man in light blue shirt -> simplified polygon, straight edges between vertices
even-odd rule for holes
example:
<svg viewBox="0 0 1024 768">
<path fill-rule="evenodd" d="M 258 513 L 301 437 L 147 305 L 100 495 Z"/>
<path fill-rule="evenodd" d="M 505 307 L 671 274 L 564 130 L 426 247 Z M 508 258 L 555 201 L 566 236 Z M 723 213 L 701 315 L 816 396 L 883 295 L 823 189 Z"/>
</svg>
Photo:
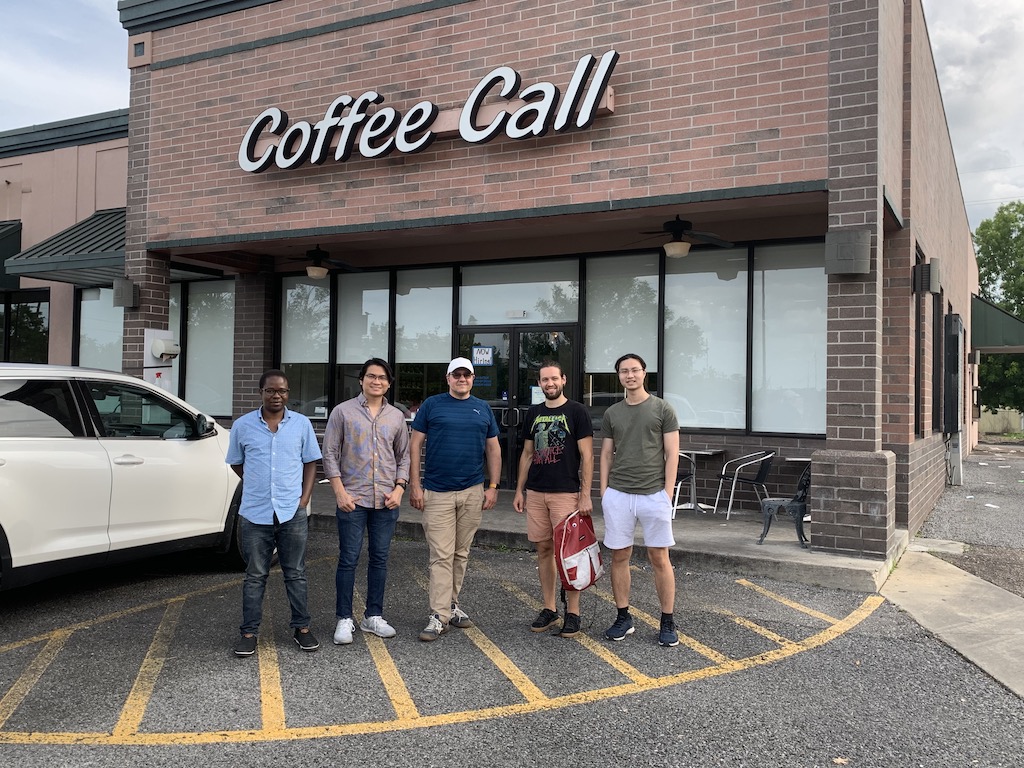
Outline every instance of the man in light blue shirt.
<svg viewBox="0 0 1024 768">
<path fill-rule="evenodd" d="M 266 582 L 276 546 L 291 610 L 291 624 L 296 642 L 303 651 L 314 651 L 320 646 L 309 627 L 305 557 L 308 529 L 307 509 L 316 475 L 316 463 L 322 456 L 312 425 L 306 416 L 286 408 L 289 393 L 287 377 L 281 370 L 269 370 L 260 379 L 262 407 L 239 418 L 232 427 L 225 461 L 244 480 L 238 523 L 240 547 L 246 564 L 243 592 L 241 635 L 233 650 L 237 656 L 248 656 L 255 653 Z"/>
</svg>

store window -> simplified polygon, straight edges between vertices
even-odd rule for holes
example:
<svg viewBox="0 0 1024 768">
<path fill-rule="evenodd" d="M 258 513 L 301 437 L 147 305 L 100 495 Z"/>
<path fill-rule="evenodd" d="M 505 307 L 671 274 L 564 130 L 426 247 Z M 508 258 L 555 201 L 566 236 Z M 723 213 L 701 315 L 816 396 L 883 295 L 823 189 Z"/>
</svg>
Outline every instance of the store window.
<svg viewBox="0 0 1024 768">
<path fill-rule="evenodd" d="M 824 270 L 823 244 L 818 243 L 760 247 L 755 250 L 752 308 L 752 403 L 751 424 L 753 431 L 810 434 L 825 434 L 826 400 L 827 280 Z"/>
<path fill-rule="evenodd" d="M 234 349 L 234 282 L 229 280 L 190 283 L 188 287 L 187 323 L 188 341 L 183 350 L 186 360 L 185 399 L 198 409 L 212 416 L 230 417 L 232 410 Z"/>
<path fill-rule="evenodd" d="M 694 251 L 684 258 L 666 260 L 665 299 L 665 350 L 664 397 L 674 406 L 681 427 L 697 428 L 746 429 L 747 290 L 747 249 L 715 249 Z"/>
<path fill-rule="evenodd" d="M 650 391 L 659 391 L 658 365 L 659 281 L 659 256 L 657 252 L 631 256 L 599 257 L 588 259 L 586 266 L 586 324 L 584 360 L 583 402 L 590 409 L 595 425 L 599 426 L 604 410 L 613 403 L 625 397 L 614 368 L 615 361 L 625 353 L 639 354 L 647 365 L 646 387 Z"/>
<path fill-rule="evenodd" d="M 552 323 L 577 323 L 579 318 L 578 261 L 561 260 L 532 263 L 527 267 L 522 264 L 464 266 L 461 271 L 460 325 L 498 325 Z"/>
<path fill-rule="evenodd" d="M 355 397 L 361 390 L 358 380 L 358 372 L 367 359 L 374 357 L 387 359 L 390 329 L 389 286 L 389 273 L 385 272 L 342 274 L 338 280 L 337 329 L 335 384 L 334 392 L 338 402 Z M 324 419 L 329 414 L 329 410 L 323 413 Z"/>
<path fill-rule="evenodd" d="M 303 276 L 282 278 L 282 291 L 281 366 L 287 377 L 290 391 L 288 407 L 312 418 L 326 418 L 328 414 L 328 382 L 330 339 L 330 281 Z"/>
<path fill-rule="evenodd" d="M 0 292 L 0 361 L 11 362 L 44 363 L 48 362 L 49 325 L 49 292 L 45 290 Z"/>
<path fill-rule="evenodd" d="M 397 275 L 395 317 L 396 344 L 395 359 L 396 382 L 392 385 L 392 395 L 396 404 L 410 415 L 414 414 L 424 399 L 445 389 L 445 375 L 452 348 L 452 320 L 453 276 L 451 268 L 400 271 Z"/>
<path fill-rule="evenodd" d="M 124 308 L 113 306 L 113 290 L 109 288 L 84 288 L 79 295 L 79 335 L 78 364 L 87 367 L 116 371 L 122 371 L 123 327 Z"/>
</svg>

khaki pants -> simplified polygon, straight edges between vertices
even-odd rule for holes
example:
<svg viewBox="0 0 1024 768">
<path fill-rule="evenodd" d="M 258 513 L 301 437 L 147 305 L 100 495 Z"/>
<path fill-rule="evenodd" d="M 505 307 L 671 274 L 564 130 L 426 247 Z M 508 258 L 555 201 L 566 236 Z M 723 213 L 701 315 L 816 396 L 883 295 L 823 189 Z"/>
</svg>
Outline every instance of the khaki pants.
<svg viewBox="0 0 1024 768">
<path fill-rule="evenodd" d="M 459 491 L 443 492 L 424 490 L 424 504 L 422 524 L 429 549 L 429 594 L 430 612 L 438 614 L 443 624 L 450 620 L 452 602 L 457 604 L 467 566 L 470 547 L 482 518 L 483 485 L 479 484 Z"/>
</svg>

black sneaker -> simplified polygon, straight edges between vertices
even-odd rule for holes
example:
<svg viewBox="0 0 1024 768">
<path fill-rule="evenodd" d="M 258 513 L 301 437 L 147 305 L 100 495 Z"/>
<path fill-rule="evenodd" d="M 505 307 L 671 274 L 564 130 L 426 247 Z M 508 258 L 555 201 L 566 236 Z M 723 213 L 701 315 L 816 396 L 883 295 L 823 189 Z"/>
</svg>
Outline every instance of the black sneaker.
<svg viewBox="0 0 1024 768">
<path fill-rule="evenodd" d="M 234 646 L 233 649 L 234 654 L 241 657 L 253 655 L 255 653 L 257 645 L 257 636 L 254 634 L 243 634 Z"/>
<path fill-rule="evenodd" d="M 580 615 L 572 613 L 566 613 L 561 629 L 557 634 L 561 637 L 574 637 L 581 631 Z"/>
<path fill-rule="evenodd" d="M 531 625 L 531 631 L 537 633 L 544 632 L 553 626 L 558 622 L 559 616 L 557 612 L 545 607 L 540 612 Z"/>
<path fill-rule="evenodd" d="M 627 636 L 635 631 L 633 620 L 631 615 L 627 614 L 623 617 L 617 617 L 613 625 L 605 632 L 605 636 L 608 640 L 621 641 Z"/>
<path fill-rule="evenodd" d="M 678 635 L 673 622 L 662 622 L 660 626 L 658 645 L 665 647 L 676 647 L 679 643 Z"/>
<path fill-rule="evenodd" d="M 294 632 L 294 637 L 295 641 L 303 651 L 316 651 L 320 646 L 319 642 L 308 627 L 303 628 L 296 628 Z"/>
</svg>

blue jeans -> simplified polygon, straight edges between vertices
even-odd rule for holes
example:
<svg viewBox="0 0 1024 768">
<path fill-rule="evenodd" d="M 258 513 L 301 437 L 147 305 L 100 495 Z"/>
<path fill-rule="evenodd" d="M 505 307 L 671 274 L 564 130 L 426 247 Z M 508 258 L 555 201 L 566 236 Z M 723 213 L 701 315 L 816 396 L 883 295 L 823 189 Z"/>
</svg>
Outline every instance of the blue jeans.
<svg viewBox="0 0 1024 768">
<path fill-rule="evenodd" d="M 308 534 L 308 521 L 304 510 L 299 509 L 290 521 L 268 525 L 255 524 L 239 516 L 239 539 L 243 556 L 246 562 L 246 570 L 243 586 L 242 622 L 240 629 L 242 634 L 257 634 L 262 618 L 264 593 L 274 550 L 276 546 L 291 611 L 291 628 L 309 627 L 310 617 L 307 607 L 307 579 L 304 559 Z"/>
<path fill-rule="evenodd" d="M 367 567 L 366 616 L 383 616 L 383 602 L 390 545 L 399 515 L 399 509 L 374 509 L 357 506 L 351 513 L 336 509 L 339 541 L 339 557 L 336 575 L 336 614 L 339 619 L 352 617 L 352 606 L 356 567 L 363 545 L 364 530 L 368 533 L 367 542 L 368 560 Z"/>
</svg>

